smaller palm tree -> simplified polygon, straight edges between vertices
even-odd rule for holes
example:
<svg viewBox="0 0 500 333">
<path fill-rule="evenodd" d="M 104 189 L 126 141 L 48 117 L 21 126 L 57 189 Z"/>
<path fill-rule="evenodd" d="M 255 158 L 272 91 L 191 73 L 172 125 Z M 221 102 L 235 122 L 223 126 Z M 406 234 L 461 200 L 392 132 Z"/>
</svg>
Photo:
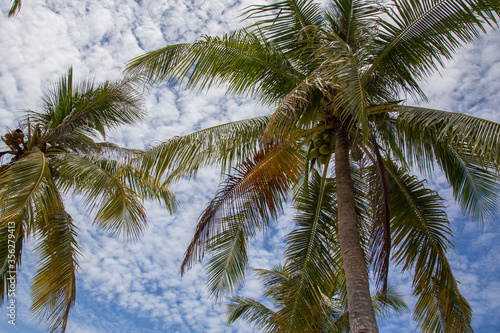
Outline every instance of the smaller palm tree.
<svg viewBox="0 0 500 333">
<path fill-rule="evenodd" d="M 43 111 L 26 111 L 18 129 L 6 133 L 2 138 L 7 146 L 0 154 L 0 297 L 3 302 L 9 295 L 9 284 L 12 272 L 21 266 L 21 258 L 24 242 L 30 238 L 35 239 L 39 260 L 36 274 L 33 279 L 31 291 L 33 313 L 41 320 L 47 321 L 50 332 L 65 332 L 69 312 L 75 301 L 75 278 L 81 253 L 77 241 L 77 225 L 64 207 L 63 196 L 71 193 L 81 195 L 84 199 L 84 205 L 95 214 L 94 224 L 116 236 L 122 236 L 127 239 L 136 239 L 146 227 L 146 214 L 140 198 L 151 198 L 165 203 L 171 213 L 176 209 L 176 201 L 174 195 L 165 185 L 153 182 L 146 173 L 126 163 L 141 154 L 138 150 L 125 149 L 106 142 L 95 142 L 100 137 L 105 138 L 107 131 L 121 125 L 132 124 L 141 120 L 144 115 L 142 99 L 133 87 L 134 79 L 128 79 L 100 84 L 84 82 L 76 87 L 73 83 L 72 68 L 42 99 Z"/>
<path fill-rule="evenodd" d="M 294 278 L 294 273 L 287 267 L 280 264 L 269 270 L 263 269 L 254 270 L 265 290 L 263 295 L 265 299 L 271 301 L 276 309 L 270 308 L 264 304 L 251 298 L 236 296 L 231 297 L 226 309 L 227 323 L 231 324 L 239 320 L 243 320 L 258 327 L 263 332 L 333 332 L 337 333 L 349 332 L 349 322 L 345 296 L 345 280 L 341 279 L 336 280 L 328 290 L 320 291 L 322 303 L 320 307 L 304 308 L 301 312 L 308 312 L 308 316 L 311 320 L 296 327 L 289 327 L 290 320 L 289 313 L 283 311 L 293 299 L 288 291 L 288 287 Z M 408 309 L 403 299 L 395 287 L 389 286 L 385 293 L 378 292 L 372 299 L 376 315 L 383 316 L 392 311 L 401 313 Z"/>
</svg>

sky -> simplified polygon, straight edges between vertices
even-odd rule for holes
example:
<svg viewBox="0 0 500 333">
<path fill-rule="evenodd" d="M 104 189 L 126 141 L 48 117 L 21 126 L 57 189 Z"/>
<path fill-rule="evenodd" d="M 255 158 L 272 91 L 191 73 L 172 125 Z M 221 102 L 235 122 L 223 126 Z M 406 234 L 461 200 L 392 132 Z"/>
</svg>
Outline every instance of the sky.
<svg viewBox="0 0 500 333">
<path fill-rule="evenodd" d="M 221 35 L 242 25 L 239 15 L 247 5 L 266 2 L 262 0 L 191 0 L 74 0 L 24 0 L 21 11 L 16 17 L 8 19 L 9 0 L 0 0 L 0 132 L 7 127 L 15 128 L 22 110 L 28 109 L 37 110 L 44 87 L 49 87 L 72 65 L 75 79 L 95 78 L 96 82 L 118 79 L 127 61 L 146 52 L 169 44 L 194 41 L 202 35 Z M 78 197 L 66 197 L 66 207 L 78 225 L 78 241 L 82 249 L 77 285 L 76 303 L 70 314 L 67 333 L 156 332 L 254 332 L 253 328 L 243 323 L 227 326 L 223 319 L 223 306 L 208 298 L 205 285 L 203 266 L 198 264 L 181 279 L 179 269 L 183 254 L 191 238 L 198 217 L 215 191 L 221 179 L 217 168 L 202 169 L 196 180 L 179 182 L 172 187 L 182 205 L 178 213 L 170 216 L 165 208 L 153 202 L 145 202 L 148 215 L 148 228 L 139 241 L 132 243 L 112 238 L 91 224 L 92 219 L 82 207 Z M 168 138 L 223 123 L 270 113 L 250 98 L 226 96 L 222 87 L 201 93 L 161 84 L 149 87 L 145 93 L 148 116 L 141 124 L 121 128 L 110 134 L 109 141 L 131 148 L 146 148 Z M 436 190 L 447 200 L 448 214 L 455 232 L 454 249 L 450 254 L 450 261 L 463 293 L 472 306 L 475 332 L 500 332 L 500 222 L 481 226 L 464 218 L 454 203 L 451 190 L 442 175 L 427 180 L 427 185 Z M 500 122 L 500 31 L 489 31 L 487 35 L 461 50 L 445 68 L 422 84 L 429 98 L 429 103 L 419 105 L 469 114 Z M 18 277 L 16 300 L 18 304 L 16 326 L 8 325 L 5 304 L 0 309 L 0 332 L 45 332 L 45 326 L 31 317 L 29 291 L 37 260 L 31 241 L 23 253 L 23 265 Z M 279 262 L 283 252 L 283 238 L 291 229 L 293 212 L 289 208 L 270 232 L 256 237 L 249 248 L 250 268 L 269 268 Z M 417 332 L 409 312 L 399 316 L 390 316 L 379 321 L 381 332 Z M 400 287 L 410 305 L 415 301 L 410 297 L 411 277 L 392 267 L 389 280 Z M 257 298 L 263 289 L 250 273 L 239 294 Z"/>
</svg>

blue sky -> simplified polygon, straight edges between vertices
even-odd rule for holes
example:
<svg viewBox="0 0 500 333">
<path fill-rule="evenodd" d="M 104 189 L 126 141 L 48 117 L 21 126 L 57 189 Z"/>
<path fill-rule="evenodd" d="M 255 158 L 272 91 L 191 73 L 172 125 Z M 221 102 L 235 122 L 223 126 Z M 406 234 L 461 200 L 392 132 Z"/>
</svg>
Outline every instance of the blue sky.
<svg viewBox="0 0 500 333">
<path fill-rule="evenodd" d="M 216 35 L 231 31 L 240 26 L 240 10 L 251 4 L 262 3 L 266 1 L 198 0 L 144 0 L 140 1 L 122 0 L 25 0 L 20 14 L 11 20 L 5 17 L 11 2 L 2 0 L 0 6 L 0 128 L 16 126 L 20 109 L 36 109 L 43 88 L 51 85 L 69 66 L 73 66 L 76 79 L 94 77 L 96 81 L 118 78 L 128 60 L 145 52 L 168 44 L 196 40 L 201 34 Z M 130 244 L 113 238 L 91 225 L 91 218 L 82 208 L 77 197 L 67 197 L 66 205 L 79 227 L 78 238 L 83 254 L 80 263 L 76 304 L 71 313 L 67 333 L 148 332 L 251 332 L 252 328 L 244 324 L 227 327 L 221 317 L 224 308 L 208 298 L 205 290 L 203 266 L 197 265 L 180 280 L 179 267 L 184 251 L 191 238 L 197 218 L 214 192 L 220 180 L 218 169 L 210 168 L 201 171 L 196 181 L 179 183 L 172 187 L 182 203 L 182 209 L 174 216 L 169 216 L 165 209 L 154 203 L 147 202 L 149 228 L 138 242 Z M 132 148 L 144 148 L 163 139 L 222 123 L 264 114 L 269 112 L 250 99 L 226 97 L 222 89 L 214 89 L 207 93 L 197 93 L 163 85 L 149 87 L 146 97 L 149 116 L 142 124 L 121 128 L 110 135 L 110 141 Z M 480 227 L 476 223 L 465 220 L 453 202 L 451 190 L 442 176 L 437 175 L 427 182 L 447 200 L 449 216 L 456 232 L 454 242 L 456 246 L 450 258 L 463 292 L 472 306 L 476 332 L 500 332 L 500 222 Z M 433 76 L 422 84 L 430 100 L 429 107 L 466 113 L 500 122 L 500 32 L 490 31 L 488 35 L 459 52 L 441 73 Z M 0 310 L 0 331 L 15 332 L 44 332 L 44 327 L 30 317 L 29 285 L 36 266 L 36 256 L 30 251 L 32 244 L 25 251 L 17 288 L 18 315 L 16 327 L 8 326 L 5 305 Z M 271 233 L 257 238 L 250 246 L 250 267 L 269 268 L 281 259 L 283 236 L 290 230 L 292 212 L 288 210 Z M 410 312 L 398 317 L 392 316 L 380 321 L 381 332 L 416 332 Z M 410 290 L 410 277 L 393 268 L 390 280 L 409 296 Z M 241 291 L 245 296 L 257 297 L 262 292 L 258 283 L 250 274 Z"/>
</svg>

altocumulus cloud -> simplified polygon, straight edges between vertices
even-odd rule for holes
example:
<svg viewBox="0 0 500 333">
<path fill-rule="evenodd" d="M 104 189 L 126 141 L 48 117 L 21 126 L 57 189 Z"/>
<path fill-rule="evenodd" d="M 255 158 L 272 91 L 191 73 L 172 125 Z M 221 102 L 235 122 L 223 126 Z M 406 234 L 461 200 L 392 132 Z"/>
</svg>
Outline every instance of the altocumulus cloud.
<svg viewBox="0 0 500 333">
<path fill-rule="evenodd" d="M 36 109 L 42 87 L 48 86 L 72 64 L 77 78 L 95 77 L 97 81 L 118 78 L 127 60 L 167 44 L 196 40 L 201 34 L 218 35 L 234 30 L 240 25 L 241 10 L 247 6 L 266 1 L 207 1 L 107 0 L 99 1 L 25 0 L 20 14 L 12 19 L 5 18 L 10 2 L 1 0 L 0 38 L 0 128 L 16 126 L 19 109 Z M 173 188 L 182 203 L 180 212 L 173 217 L 155 203 L 147 202 L 149 228 L 137 243 L 128 243 L 114 239 L 92 226 L 90 216 L 83 210 L 78 197 L 68 197 L 66 202 L 71 214 L 78 223 L 79 241 L 82 248 L 76 305 L 70 315 L 68 332 L 250 332 L 251 328 L 243 326 L 226 327 L 221 317 L 222 307 L 209 300 L 205 288 L 203 266 L 197 265 L 181 280 L 179 274 L 180 263 L 198 217 L 220 181 L 218 168 L 202 169 L 196 181 L 178 183 Z M 225 97 L 222 87 L 207 93 L 195 93 L 162 84 L 148 88 L 146 99 L 149 116 L 142 124 L 119 129 L 111 134 L 110 141 L 132 148 L 143 148 L 167 138 L 226 122 L 264 114 L 268 112 L 249 99 Z M 455 252 L 451 258 L 464 293 L 472 305 L 477 331 L 493 331 L 500 326 L 500 305 L 497 296 L 500 292 L 500 246 L 496 244 L 500 234 L 499 225 L 486 226 L 484 230 L 462 218 L 442 177 L 438 176 L 428 181 L 448 200 L 449 210 L 457 235 Z M 488 36 L 460 52 L 441 74 L 429 78 L 426 87 L 432 107 L 467 113 L 500 122 L 498 107 L 500 100 L 500 34 L 492 31 Z M 268 268 L 277 263 L 283 251 L 283 237 L 291 227 L 292 213 L 288 210 L 271 234 L 255 239 L 250 248 L 250 267 Z M 1 308 L 0 329 L 16 332 L 43 332 L 43 325 L 37 325 L 29 315 L 29 285 L 36 266 L 36 258 L 28 248 L 24 255 L 23 269 L 18 283 L 19 317 L 15 328 L 8 326 Z M 411 321 L 411 312 L 399 317 L 390 317 L 381 322 L 383 332 L 415 332 L 415 325 Z M 257 297 L 261 290 L 256 280 L 250 274 L 241 291 L 245 296 Z M 394 268 L 390 279 L 409 295 L 411 280 Z"/>
</svg>

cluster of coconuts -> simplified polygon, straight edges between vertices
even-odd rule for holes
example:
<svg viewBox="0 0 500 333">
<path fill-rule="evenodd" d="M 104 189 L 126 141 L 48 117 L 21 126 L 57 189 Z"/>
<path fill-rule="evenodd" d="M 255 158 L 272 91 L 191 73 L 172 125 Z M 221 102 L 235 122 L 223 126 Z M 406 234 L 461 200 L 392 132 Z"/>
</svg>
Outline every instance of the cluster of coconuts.
<svg viewBox="0 0 500 333">
<path fill-rule="evenodd" d="M 19 129 L 14 130 L 16 131 L 11 132 L 7 132 L 2 138 L 2 139 L 7 145 L 10 149 L 15 150 L 16 148 L 14 144 L 14 141 L 18 146 L 23 143 L 24 135 L 24 133 Z"/>
<path fill-rule="evenodd" d="M 327 133 L 318 133 L 313 136 L 312 141 L 310 152 L 310 157 L 317 160 L 320 164 L 324 164 L 334 149 L 335 145 L 335 137 Z M 351 159 L 356 162 L 360 161 L 363 155 L 361 148 L 357 143 L 351 142 Z"/>
<path fill-rule="evenodd" d="M 333 137 L 329 134 L 325 133 L 318 133 L 313 136 L 312 141 L 312 149 L 310 150 L 310 154 L 311 158 L 317 159 L 320 164 L 326 163 L 328 157 L 330 156 L 332 147 L 334 147 L 335 143 L 335 137 Z"/>
</svg>

